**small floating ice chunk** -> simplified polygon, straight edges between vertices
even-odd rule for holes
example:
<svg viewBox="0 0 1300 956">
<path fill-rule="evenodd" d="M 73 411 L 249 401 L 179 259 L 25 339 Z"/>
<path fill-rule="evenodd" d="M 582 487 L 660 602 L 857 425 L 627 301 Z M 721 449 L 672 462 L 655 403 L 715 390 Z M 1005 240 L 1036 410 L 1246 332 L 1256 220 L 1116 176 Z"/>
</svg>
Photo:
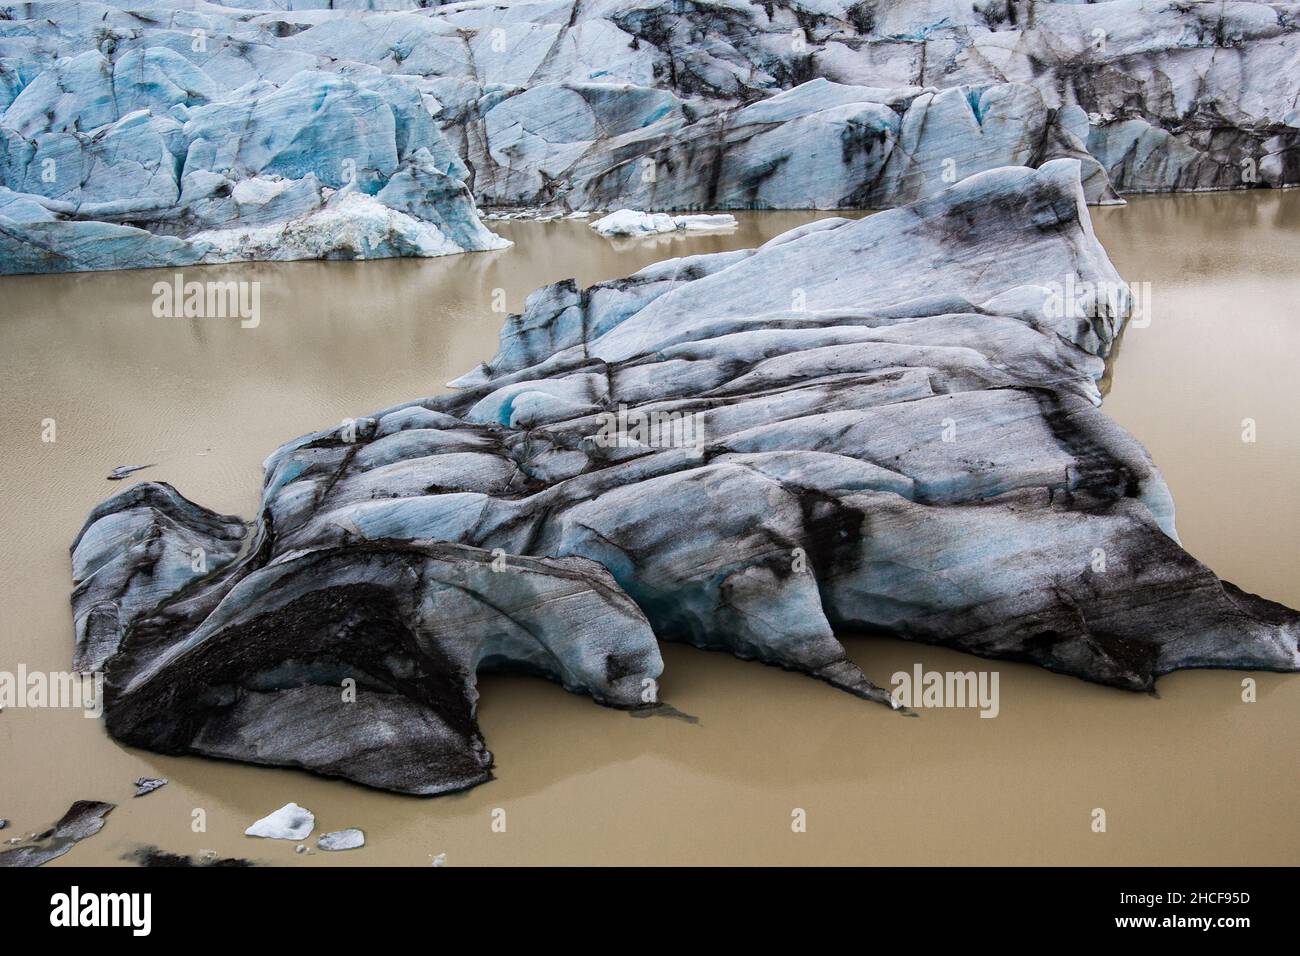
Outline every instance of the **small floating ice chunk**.
<svg viewBox="0 0 1300 956">
<path fill-rule="evenodd" d="M 138 798 L 154 791 L 169 783 L 166 778 L 150 778 L 142 776 L 136 779 L 135 783 L 136 789 L 134 796 Z"/>
<path fill-rule="evenodd" d="M 349 828 L 324 834 L 318 839 L 317 848 L 326 851 L 337 851 L 348 850 L 363 847 L 365 843 L 364 831 L 357 828 Z"/>
<path fill-rule="evenodd" d="M 40 866 L 65 854 L 81 841 L 98 833 L 106 823 L 104 819 L 114 808 L 114 804 L 91 800 L 77 800 L 69 809 L 52 827 L 39 834 L 31 833 L 28 837 L 30 844 L 0 852 L 0 868 L 20 868 Z M 10 844 L 22 842 L 16 837 L 6 841 Z"/>
<path fill-rule="evenodd" d="M 737 227 L 737 221 L 734 215 L 728 214 L 700 214 L 674 217 L 677 230 L 694 231 L 710 231 L 729 230 Z"/>
<path fill-rule="evenodd" d="M 621 209 L 591 223 L 591 228 L 605 237 L 636 237 L 656 235 L 681 231 L 708 231 L 732 229 L 738 224 L 735 216 L 728 214 L 710 214 L 674 216 L 666 213 L 650 213 L 627 209 Z"/>
<path fill-rule="evenodd" d="M 156 466 L 153 464 L 145 464 L 141 465 L 127 465 L 115 467 L 109 475 L 107 476 L 108 480 L 122 480 L 134 472 Z"/>
<path fill-rule="evenodd" d="M 302 840 L 309 836 L 314 828 L 315 820 L 314 815 L 308 810 L 290 802 L 273 813 L 259 820 L 244 831 L 246 836 L 291 840 Z"/>
</svg>

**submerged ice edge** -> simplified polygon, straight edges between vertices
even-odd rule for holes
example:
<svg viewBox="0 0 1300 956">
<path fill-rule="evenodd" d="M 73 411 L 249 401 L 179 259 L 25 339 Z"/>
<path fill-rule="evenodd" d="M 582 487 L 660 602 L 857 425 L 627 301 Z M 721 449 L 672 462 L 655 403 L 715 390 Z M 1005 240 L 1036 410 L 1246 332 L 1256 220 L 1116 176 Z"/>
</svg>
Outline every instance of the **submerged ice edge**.
<svg viewBox="0 0 1300 956">
<path fill-rule="evenodd" d="M 462 379 L 457 393 L 406 403 L 288 443 L 267 458 L 261 510 L 252 526 L 192 504 L 167 484 L 139 483 L 95 508 L 72 548 L 77 667 L 104 671 L 106 727 L 117 740 L 151 749 L 298 767 L 404 793 L 446 794 L 490 779 L 493 760 L 476 722 L 476 672 L 503 668 L 546 677 L 613 707 L 646 708 L 658 702 L 659 640 L 678 640 L 803 672 L 892 707 L 891 695 L 849 660 L 835 630 L 870 631 L 1010 659 L 1137 691 L 1182 666 L 1296 670 L 1300 615 L 1222 582 L 1176 543 L 1169 492 L 1143 447 L 1099 410 L 1096 381 L 1131 305 L 1127 298 L 1094 298 L 1089 312 L 1051 307 L 1059 289 L 1123 286 L 1091 229 L 1075 160 L 982 173 L 926 200 L 863 220 L 818 220 L 753 249 L 670 260 L 583 290 L 566 281 L 538 290 L 502 330 L 499 355 Z"/>
</svg>

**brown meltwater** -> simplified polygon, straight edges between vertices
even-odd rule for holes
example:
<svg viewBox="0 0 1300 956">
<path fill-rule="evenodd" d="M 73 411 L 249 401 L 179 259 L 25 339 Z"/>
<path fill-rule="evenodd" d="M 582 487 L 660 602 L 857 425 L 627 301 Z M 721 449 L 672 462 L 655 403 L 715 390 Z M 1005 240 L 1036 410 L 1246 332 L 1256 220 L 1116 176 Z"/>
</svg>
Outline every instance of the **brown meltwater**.
<svg viewBox="0 0 1300 956">
<path fill-rule="evenodd" d="M 1300 783 L 1300 677 L 1256 673 L 1258 702 L 1242 703 L 1239 672 L 1182 672 L 1160 680 L 1160 698 L 1101 687 L 1036 669 L 888 640 L 847 639 L 854 658 L 880 684 L 898 670 L 998 670 L 999 716 L 983 720 L 976 710 L 932 710 L 910 720 L 799 675 L 682 646 L 666 646 L 661 698 L 696 721 L 611 711 L 541 680 L 493 675 L 481 679 L 480 723 L 497 762 L 496 780 L 464 794 L 434 799 L 402 797 L 298 772 L 124 749 L 78 710 L 8 708 L 0 717 L 0 839 L 43 829 L 79 798 L 117 802 L 102 831 L 50 865 L 113 864 L 142 844 L 192 856 L 204 849 L 279 865 L 428 864 L 441 853 L 448 864 L 889 863 L 1300 863 L 1300 824 L 1292 804 Z M 203 506 L 250 517 L 256 505 L 262 458 L 288 438 L 427 393 L 494 353 L 501 315 L 491 309 L 498 288 L 511 312 L 538 286 L 570 276 L 587 285 L 671 256 L 750 247 L 819 214 L 743 214 L 737 232 L 611 243 L 580 222 L 492 223 L 513 249 L 433 260 L 268 264 L 184 269 L 185 278 L 259 281 L 261 324 L 244 330 L 237 319 L 155 319 L 151 286 L 180 270 L 0 278 L 0 510 L 0 672 L 66 670 L 72 649 L 68 546 L 93 505 L 135 480 L 166 480 Z M 1183 544 L 1223 576 L 1264 596 L 1300 607 L 1300 445 L 1293 364 L 1300 351 L 1300 191 L 1137 199 L 1125 207 L 1094 210 L 1096 230 L 1126 280 L 1151 283 L 1152 323 L 1125 335 L 1105 408 L 1149 447 L 1174 492 Z M 314 811 L 319 832 L 360 826 L 368 840 L 360 851 L 296 854 L 292 843 L 243 837 L 247 825 L 291 800 Z M 140 799 L 131 798 L 136 776 L 167 776 L 171 784 Z M 104 480 L 113 466 L 157 463 L 121 483 Z M 1107 833 L 1092 833 L 1093 808 L 1106 810 Z M 1244 418 L 1255 420 L 1256 442 L 1241 441 Z M 44 420 L 55 419 L 57 442 L 42 442 Z M 806 833 L 791 830 L 795 809 L 806 814 Z M 505 811 L 505 833 L 492 830 L 496 809 Z"/>
</svg>

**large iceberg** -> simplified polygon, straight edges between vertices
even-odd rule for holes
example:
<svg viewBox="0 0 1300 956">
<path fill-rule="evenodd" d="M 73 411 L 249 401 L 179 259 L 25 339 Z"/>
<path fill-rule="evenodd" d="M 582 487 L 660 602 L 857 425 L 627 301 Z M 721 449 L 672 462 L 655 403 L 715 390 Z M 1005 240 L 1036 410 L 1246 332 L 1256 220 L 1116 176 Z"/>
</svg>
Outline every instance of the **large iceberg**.
<svg viewBox="0 0 1300 956">
<path fill-rule="evenodd" d="M 584 290 L 567 281 L 536 291 L 502 329 L 499 354 L 457 381 L 455 393 L 404 403 L 285 444 L 267 459 L 259 514 L 251 524 L 198 507 L 165 484 L 140 483 L 96 507 L 72 547 L 77 668 L 104 670 L 107 729 L 121 742 L 152 749 L 298 767 L 404 792 L 434 795 L 487 780 L 493 760 L 475 721 L 475 673 L 498 668 L 542 675 L 614 707 L 647 707 L 657 701 L 658 640 L 682 641 L 803 672 L 864 698 L 891 704 L 889 694 L 849 659 L 835 632 L 864 631 L 1025 662 L 1125 689 L 1150 689 L 1158 676 L 1187 666 L 1298 670 L 1300 614 L 1224 583 L 1178 545 L 1169 490 L 1141 445 L 1099 410 L 1098 379 L 1134 302 L 1092 231 L 1075 159 L 983 172 L 926 199 L 861 220 L 818 220 L 753 249 L 670 260 Z"/>
<path fill-rule="evenodd" d="M 49 0 L 13 5 L 0 20 L 0 272 L 180 264 L 246 257 L 423 255 L 496 247 L 474 204 L 559 209 L 883 208 L 911 202 L 985 169 L 1079 159 L 1087 200 L 1108 203 L 1122 193 L 1286 185 L 1300 183 L 1300 6 L 1294 3 L 1119 0 L 1096 3 L 1035 0 L 529 0 L 428 5 L 422 2 L 208 2 L 189 0 L 116 5 Z M 295 236 L 276 252 L 273 230 L 294 222 Z"/>
</svg>

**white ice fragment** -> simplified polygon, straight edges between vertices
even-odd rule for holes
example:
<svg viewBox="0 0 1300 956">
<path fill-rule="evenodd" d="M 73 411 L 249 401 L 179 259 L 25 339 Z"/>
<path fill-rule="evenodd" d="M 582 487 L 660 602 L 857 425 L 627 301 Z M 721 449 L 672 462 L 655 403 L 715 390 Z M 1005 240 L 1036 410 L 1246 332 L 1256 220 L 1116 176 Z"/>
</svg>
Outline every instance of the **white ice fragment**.
<svg viewBox="0 0 1300 956">
<path fill-rule="evenodd" d="M 290 802 L 273 813 L 257 821 L 245 830 L 245 836 L 290 840 L 303 840 L 314 830 L 315 818 L 312 812 L 294 803 Z"/>
<path fill-rule="evenodd" d="M 317 848 L 327 851 L 337 851 L 348 850 L 362 847 L 365 843 L 364 831 L 357 828 L 349 828 L 324 834 L 318 838 Z"/>
<path fill-rule="evenodd" d="M 591 228 L 605 237 L 639 237 L 683 231 L 705 231 L 724 230 L 736 228 L 737 219 L 731 214 L 707 214 L 674 216 L 666 213 L 651 213 L 628 209 L 621 209 L 591 223 Z"/>
</svg>

